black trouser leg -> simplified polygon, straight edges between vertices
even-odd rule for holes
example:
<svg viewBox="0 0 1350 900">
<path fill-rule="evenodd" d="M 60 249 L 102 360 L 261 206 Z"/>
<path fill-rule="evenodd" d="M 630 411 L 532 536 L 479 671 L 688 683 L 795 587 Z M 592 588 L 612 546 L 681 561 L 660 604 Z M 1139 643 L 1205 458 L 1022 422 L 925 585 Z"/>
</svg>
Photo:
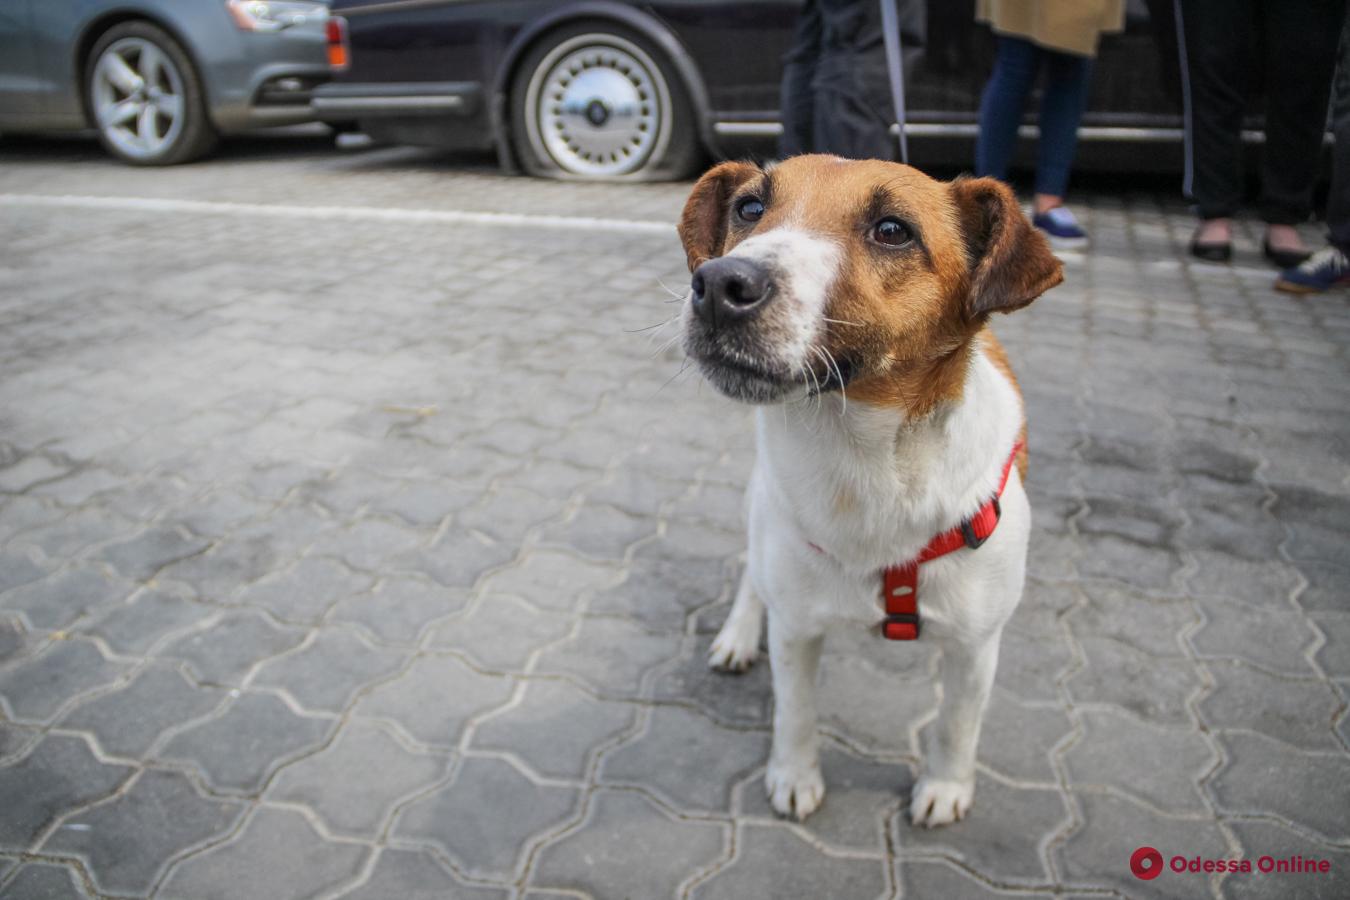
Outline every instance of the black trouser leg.
<svg viewBox="0 0 1350 900">
<path fill-rule="evenodd" d="M 808 0 L 799 15 L 792 46 L 784 60 L 781 94 L 781 109 L 782 131 L 779 141 L 779 153 L 782 157 L 813 152 L 815 144 L 813 130 L 815 96 L 813 82 L 821 50 L 822 30 L 822 18 L 817 0 Z"/>
<path fill-rule="evenodd" d="M 1233 216 L 1239 207 L 1243 194 L 1241 128 L 1247 90 L 1253 28 L 1258 0 L 1179 0 L 1183 27 L 1186 70 L 1190 99 L 1190 113 L 1187 124 L 1190 148 L 1191 194 L 1203 219 Z"/>
<path fill-rule="evenodd" d="M 1260 211 L 1264 221 L 1273 224 L 1296 224 L 1309 219 L 1326 126 L 1328 103 L 1336 60 L 1337 47 L 1346 10 L 1346 0 L 1262 0 L 1260 26 L 1265 42 L 1266 76 L 1266 140 L 1263 157 Z"/>
<path fill-rule="evenodd" d="M 1327 218 L 1330 240 L 1344 253 L 1350 254 L 1350 19 L 1348 19 L 1342 31 L 1333 107 L 1334 135 L 1335 143 L 1331 192 L 1328 199 Z"/>
</svg>

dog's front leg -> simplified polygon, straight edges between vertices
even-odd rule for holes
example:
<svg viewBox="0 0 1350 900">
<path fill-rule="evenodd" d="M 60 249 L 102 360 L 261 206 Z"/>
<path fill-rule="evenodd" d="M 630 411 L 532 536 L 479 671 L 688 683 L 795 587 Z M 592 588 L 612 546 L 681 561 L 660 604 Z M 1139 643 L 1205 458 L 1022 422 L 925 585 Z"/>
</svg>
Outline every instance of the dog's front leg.
<svg viewBox="0 0 1350 900">
<path fill-rule="evenodd" d="M 983 714 L 989 698 L 998 658 L 999 634 L 995 634 L 975 644 L 951 640 L 942 643 L 941 678 L 943 693 L 934 735 L 927 748 L 922 774 L 914 788 L 910 805 L 910 815 L 913 824 L 931 827 L 948 824 L 964 817 L 972 804 L 975 782 L 976 750 Z"/>
<path fill-rule="evenodd" d="M 771 612 L 769 618 L 769 649 L 775 702 L 773 743 L 765 778 L 767 792 L 775 812 L 802 820 L 813 812 L 824 799 L 824 785 L 819 764 L 816 701 L 816 681 L 824 635 L 788 634 Z"/>
</svg>

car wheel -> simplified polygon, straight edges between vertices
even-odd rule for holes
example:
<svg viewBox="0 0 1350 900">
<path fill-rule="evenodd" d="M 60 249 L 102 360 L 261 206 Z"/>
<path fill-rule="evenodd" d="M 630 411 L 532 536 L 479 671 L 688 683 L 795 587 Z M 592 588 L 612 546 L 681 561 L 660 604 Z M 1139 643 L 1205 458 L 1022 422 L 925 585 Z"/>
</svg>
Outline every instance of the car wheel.
<svg viewBox="0 0 1350 900">
<path fill-rule="evenodd" d="M 516 72 L 511 99 L 513 142 L 524 168 L 534 175 L 599 180 L 650 180 L 685 177 L 699 160 L 701 149 L 693 109 L 681 80 L 662 53 L 639 36 L 617 26 L 598 23 L 564 28 L 547 36 L 526 55 Z"/>
<path fill-rule="evenodd" d="M 88 59 L 86 88 L 89 112 L 105 148 L 126 162 L 139 165 L 170 165 L 190 161 L 203 155 L 215 145 L 218 136 L 206 113 L 203 89 L 191 62 L 181 45 L 162 29 L 147 22 L 127 22 L 110 28 L 95 44 Z"/>
</svg>

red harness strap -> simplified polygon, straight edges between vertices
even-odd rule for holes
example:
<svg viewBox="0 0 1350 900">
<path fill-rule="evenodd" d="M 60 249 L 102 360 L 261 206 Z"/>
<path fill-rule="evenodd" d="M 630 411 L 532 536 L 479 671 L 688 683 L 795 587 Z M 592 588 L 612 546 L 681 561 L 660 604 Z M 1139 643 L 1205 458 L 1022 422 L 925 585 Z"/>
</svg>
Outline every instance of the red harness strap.
<svg viewBox="0 0 1350 900">
<path fill-rule="evenodd" d="M 916 640 L 920 633 L 920 621 L 918 609 L 918 565 L 964 548 L 977 549 L 993 534 L 1001 518 L 1000 498 L 1005 490 L 1013 464 L 1023 445 L 1019 440 L 1014 445 L 1005 464 L 997 493 L 973 515 L 958 526 L 935 536 L 914 560 L 883 570 L 882 591 L 886 615 L 881 627 L 883 637 L 892 640 Z"/>
</svg>

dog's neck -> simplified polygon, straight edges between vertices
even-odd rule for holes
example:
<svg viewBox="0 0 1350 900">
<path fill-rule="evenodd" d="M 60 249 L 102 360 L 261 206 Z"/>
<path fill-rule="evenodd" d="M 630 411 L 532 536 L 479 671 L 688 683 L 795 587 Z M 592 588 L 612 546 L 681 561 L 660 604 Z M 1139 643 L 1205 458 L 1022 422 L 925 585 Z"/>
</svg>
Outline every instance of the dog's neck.
<svg viewBox="0 0 1350 900">
<path fill-rule="evenodd" d="M 916 554 L 932 535 L 969 515 L 989 498 L 1021 426 L 1021 405 L 1016 393 L 977 346 L 967 356 L 959 392 L 921 415 L 911 415 L 903 405 L 877 405 L 843 394 L 829 394 L 785 406 L 762 408 L 758 413 L 759 463 L 793 509 L 808 539 L 825 547 L 838 540 L 848 544 L 848 550 L 832 549 L 841 556 L 856 550 L 858 565 L 890 564 L 910 549 Z"/>
</svg>

